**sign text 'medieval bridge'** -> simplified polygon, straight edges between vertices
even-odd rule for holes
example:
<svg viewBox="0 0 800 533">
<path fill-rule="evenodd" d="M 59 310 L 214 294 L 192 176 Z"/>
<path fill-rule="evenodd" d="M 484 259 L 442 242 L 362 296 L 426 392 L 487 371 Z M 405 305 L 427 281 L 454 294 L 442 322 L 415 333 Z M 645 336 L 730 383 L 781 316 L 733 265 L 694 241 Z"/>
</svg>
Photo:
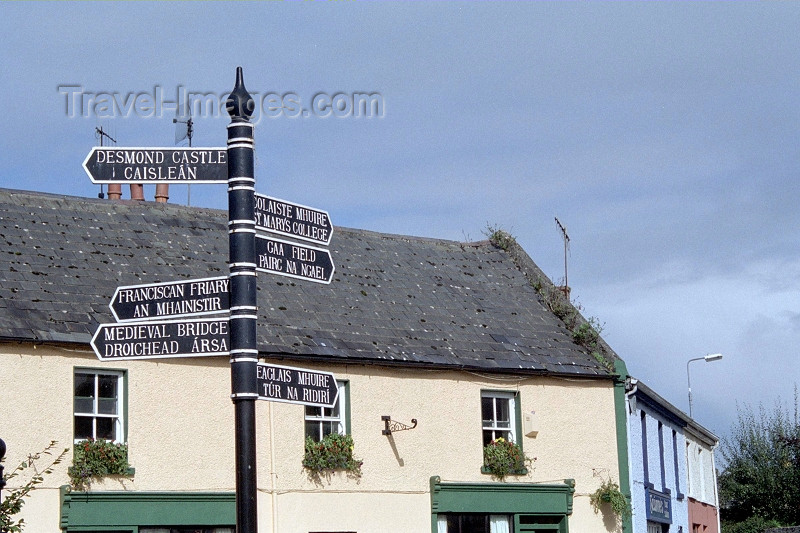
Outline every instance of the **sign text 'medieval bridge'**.
<svg viewBox="0 0 800 533">
<path fill-rule="evenodd" d="M 107 324 L 100 324 L 91 342 L 92 347 L 100 360 L 126 360 L 202 356 L 229 355 L 229 318 L 193 319 L 186 320 L 135 322 Z"/>
</svg>

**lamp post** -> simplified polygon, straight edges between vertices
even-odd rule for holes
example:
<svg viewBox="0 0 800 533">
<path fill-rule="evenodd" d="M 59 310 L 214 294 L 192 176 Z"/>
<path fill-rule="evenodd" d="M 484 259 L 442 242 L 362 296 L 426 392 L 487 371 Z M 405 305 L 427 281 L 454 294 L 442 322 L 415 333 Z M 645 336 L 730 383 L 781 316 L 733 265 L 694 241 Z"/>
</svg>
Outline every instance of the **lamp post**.
<svg viewBox="0 0 800 533">
<path fill-rule="evenodd" d="M 4 459 L 6 451 L 6 445 L 4 441 L 0 438 L 0 501 L 2 501 L 2 490 L 6 484 L 4 477 L 4 468 L 2 462 Z"/>
<path fill-rule="evenodd" d="M 688 395 L 689 401 L 689 414 L 692 418 L 692 396 L 690 376 L 689 368 L 689 364 L 694 361 L 698 361 L 702 360 L 707 362 L 711 362 L 719 360 L 723 358 L 723 354 L 719 353 L 709 354 L 703 357 L 693 358 L 688 361 L 686 366 L 687 368 Z"/>
</svg>

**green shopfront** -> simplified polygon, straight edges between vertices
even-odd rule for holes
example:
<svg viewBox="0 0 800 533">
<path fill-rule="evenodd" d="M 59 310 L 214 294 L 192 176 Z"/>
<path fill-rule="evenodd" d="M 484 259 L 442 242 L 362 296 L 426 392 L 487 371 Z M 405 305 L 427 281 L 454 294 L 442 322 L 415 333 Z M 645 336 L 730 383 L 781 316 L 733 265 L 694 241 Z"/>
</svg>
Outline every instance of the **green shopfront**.
<svg viewBox="0 0 800 533">
<path fill-rule="evenodd" d="M 61 530 L 70 533 L 233 533 L 235 528 L 235 494 L 211 492 L 70 492 L 66 486 L 61 488 Z"/>
<path fill-rule="evenodd" d="M 574 488 L 574 480 L 564 480 L 564 484 L 500 483 L 471 483 L 443 482 L 437 475 L 430 479 L 431 507 L 432 511 L 431 528 L 432 533 L 568 533 L 568 517 L 572 512 Z"/>
</svg>

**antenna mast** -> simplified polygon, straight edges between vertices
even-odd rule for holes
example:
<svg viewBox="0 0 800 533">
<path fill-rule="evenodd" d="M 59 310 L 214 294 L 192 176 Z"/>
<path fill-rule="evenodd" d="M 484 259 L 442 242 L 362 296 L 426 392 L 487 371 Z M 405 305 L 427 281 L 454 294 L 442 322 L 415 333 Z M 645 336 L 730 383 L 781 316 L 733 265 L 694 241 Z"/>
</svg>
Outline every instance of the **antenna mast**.
<svg viewBox="0 0 800 533">
<path fill-rule="evenodd" d="M 173 119 L 173 124 L 186 123 L 186 133 L 185 137 L 178 138 L 181 134 L 176 128 L 176 144 L 188 136 L 188 146 L 192 148 L 193 126 L 193 121 L 191 115 L 191 109 L 190 107 L 186 109 L 188 118 L 184 119 L 179 116 Z M 191 185 L 187 183 L 187 206 L 191 206 Z"/>
<path fill-rule="evenodd" d="M 569 297 L 568 270 L 567 266 L 568 262 L 568 248 L 570 239 L 567 233 L 566 228 L 562 225 L 557 217 L 555 217 L 555 221 L 559 229 L 561 230 L 564 243 L 564 269 L 565 273 L 564 280 L 564 292 L 568 299 Z"/>
<path fill-rule="evenodd" d="M 100 147 L 104 147 L 104 137 L 106 137 L 111 141 L 116 144 L 117 141 L 106 132 L 103 129 L 102 125 L 95 128 L 95 134 L 100 140 Z M 101 182 L 100 186 L 101 190 L 99 194 L 98 193 L 98 198 L 102 199 L 106 196 L 103 191 L 103 185 Z M 111 185 L 109 185 L 109 198 L 112 193 L 111 189 Z"/>
</svg>

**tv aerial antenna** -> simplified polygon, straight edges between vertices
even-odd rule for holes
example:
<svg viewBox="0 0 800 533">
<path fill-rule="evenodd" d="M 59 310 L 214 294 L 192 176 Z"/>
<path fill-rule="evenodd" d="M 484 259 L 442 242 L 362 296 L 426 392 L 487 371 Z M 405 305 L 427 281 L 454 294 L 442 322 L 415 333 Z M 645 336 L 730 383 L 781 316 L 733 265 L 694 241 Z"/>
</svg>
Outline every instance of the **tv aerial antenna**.
<svg viewBox="0 0 800 533">
<path fill-rule="evenodd" d="M 192 148 L 193 126 L 193 121 L 191 115 L 191 109 L 187 101 L 183 106 L 179 106 L 173 121 L 176 125 L 175 136 L 175 144 L 177 145 L 184 140 L 188 138 L 188 146 Z M 191 190 L 191 185 L 187 183 L 187 206 L 190 206 Z"/>
<path fill-rule="evenodd" d="M 104 147 L 104 138 L 107 138 L 115 144 L 117 143 L 116 139 L 115 139 L 104 130 L 102 125 L 95 128 L 95 137 L 100 139 L 100 147 Z M 103 185 L 101 182 L 100 187 L 100 193 L 98 193 L 98 198 L 103 199 L 105 196 L 103 189 Z"/>
<path fill-rule="evenodd" d="M 556 216 L 555 221 L 562 234 L 564 245 L 564 291 L 567 296 L 569 291 L 568 276 L 568 251 L 570 238 L 565 227 L 559 220 Z"/>
</svg>

